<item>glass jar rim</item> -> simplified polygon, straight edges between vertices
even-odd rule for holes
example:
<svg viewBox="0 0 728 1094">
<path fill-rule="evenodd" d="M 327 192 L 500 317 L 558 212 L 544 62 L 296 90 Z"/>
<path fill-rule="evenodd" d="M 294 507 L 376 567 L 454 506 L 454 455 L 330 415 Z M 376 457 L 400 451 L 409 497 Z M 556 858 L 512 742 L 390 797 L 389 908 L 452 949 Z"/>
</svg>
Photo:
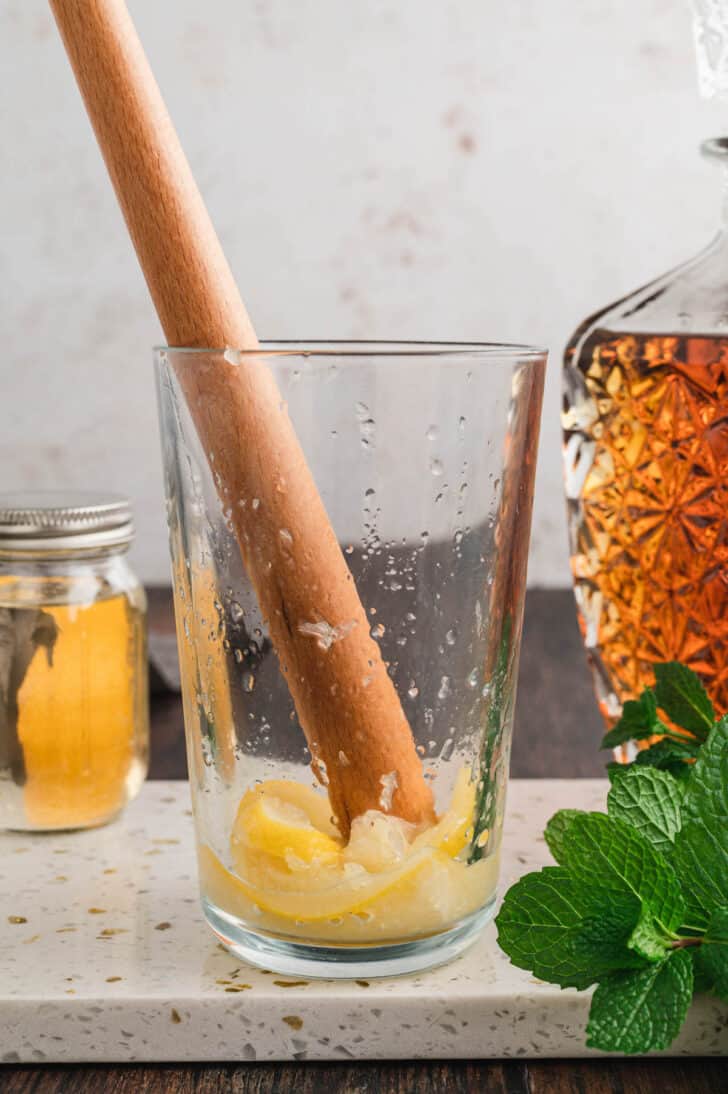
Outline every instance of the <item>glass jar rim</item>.
<svg viewBox="0 0 728 1094">
<path fill-rule="evenodd" d="M 364 358 L 375 359 L 396 357 L 406 359 L 437 358 L 455 358 L 474 361 L 489 361 L 493 359 L 543 360 L 548 354 L 547 348 L 517 343 L 397 340 L 355 340 L 306 339 L 302 340 L 263 340 L 256 349 L 237 349 L 233 347 L 205 347 L 154 345 L 155 355 L 163 356 L 169 353 L 189 355 L 216 355 L 234 357 L 237 364 L 249 357 L 265 357 Z"/>
<path fill-rule="evenodd" d="M 17 556 L 82 552 L 128 547 L 134 536 L 134 523 L 129 499 L 123 494 L 73 490 L 32 491 L 14 491 L 0 494 L 0 553 Z"/>
</svg>

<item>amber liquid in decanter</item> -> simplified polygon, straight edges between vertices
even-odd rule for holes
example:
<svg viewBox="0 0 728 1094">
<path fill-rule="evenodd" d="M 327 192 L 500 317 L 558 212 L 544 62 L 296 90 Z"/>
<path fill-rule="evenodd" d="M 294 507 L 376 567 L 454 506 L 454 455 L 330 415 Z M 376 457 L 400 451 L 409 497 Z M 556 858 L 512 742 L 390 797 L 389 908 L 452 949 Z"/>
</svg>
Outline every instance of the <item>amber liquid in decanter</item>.
<svg viewBox="0 0 728 1094">
<path fill-rule="evenodd" d="M 564 438 L 572 568 L 580 623 L 592 665 L 598 702 L 608 724 L 618 716 L 622 703 L 653 683 L 653 663 L 678 659 L 699 673 L 718 711 L 728 711 L 728 337 L 687 333 L 631 333 L 600 328 L 598 322 L 582 341 L 576 337 L 566 355 L 567 393 L 565 397 Z"/>
</svg>

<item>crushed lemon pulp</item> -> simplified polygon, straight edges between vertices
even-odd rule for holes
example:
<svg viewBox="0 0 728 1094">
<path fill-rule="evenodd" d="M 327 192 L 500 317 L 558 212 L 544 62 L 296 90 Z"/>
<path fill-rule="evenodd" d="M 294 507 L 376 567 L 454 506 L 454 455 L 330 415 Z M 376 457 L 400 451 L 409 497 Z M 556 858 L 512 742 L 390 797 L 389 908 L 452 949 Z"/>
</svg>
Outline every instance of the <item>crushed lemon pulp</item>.
<svg viewBox="0 0 728 1094">
<path fill-rule="evenodd" d="M 293 937 L 342 942 L 375 942 L 411 938 L 446 929 L 480 908 L 494 891 L 498 873 L 497 853 L 468 865 L 467 852 L 475 806 L 475 786 L 464 768 L 457 778 L 449 808 L 433 826 L 420 830 L 398 818 L 374 809 L 353 820 L 349 842 L 345 844 L 332 820 L 328 799 L 307 786 L 288 780 L 268 780 L 249 790 L 240 802 L 230 841 L 231 871 L 206 844 L 198 848 L 202 889 L 207 898 L 219 908 L 253 925 Z"/>
</svg>

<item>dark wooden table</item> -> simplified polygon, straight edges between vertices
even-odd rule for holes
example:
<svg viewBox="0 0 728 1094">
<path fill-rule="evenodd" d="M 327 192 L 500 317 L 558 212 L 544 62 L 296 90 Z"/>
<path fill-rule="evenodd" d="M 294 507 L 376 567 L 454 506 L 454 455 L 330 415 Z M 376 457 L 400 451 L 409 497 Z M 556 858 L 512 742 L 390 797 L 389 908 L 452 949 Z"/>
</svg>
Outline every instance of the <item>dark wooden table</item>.
<svg viewBox="0 0 728 1094">
<path fill-rule="evenodd" d="M 681 1092 L 712 1094 L 728 1089 L 728 1067 L 722 1059 L 645 1059 L 634 1060 L 472 1061 L 190 1065 L 17 1067 L 0 1068 L 0 1093 L 5 1094 L 219 1094 L 463 1094 L 658 1094 Z M 597 776 L 603 774 L 604 755 L 597 750 L 601 730 L 574 615 L 571 591 L 531 590 L 528 596 L 511 772 L 514 777 Z M 177 695 L 157 694 L 152 696 L 152 778 L 182 778 L 186 776 L 180 699 Z M 169 593 L 152 589 L 150 600 L 152 626 L 160 631 L 173 631 Z"/>
</svg>

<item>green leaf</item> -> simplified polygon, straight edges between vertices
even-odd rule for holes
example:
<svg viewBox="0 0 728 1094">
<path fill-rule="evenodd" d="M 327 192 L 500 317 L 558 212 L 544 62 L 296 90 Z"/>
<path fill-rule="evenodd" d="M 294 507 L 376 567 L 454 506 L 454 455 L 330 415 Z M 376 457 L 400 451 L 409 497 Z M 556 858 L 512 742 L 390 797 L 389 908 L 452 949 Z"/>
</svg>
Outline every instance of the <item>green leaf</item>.
<svg viewBox="0 0 728 1094">
<path fill-rule="evenodd" d="M 660 961 L 665 957 L 670 941 L 663 932 L 659 930 L 651 916 L 643 911 L 642 915 L 627 942 L 627 946 L 637 954 L 652 963 Z"/>
<path fill-rule="evenodd" d="M 563 848 L 563 842 L 565 834 L 569 827 L 573 818 L 579 815 L 584 811 L 565 809 L 554 814 L 548 822 L 544 834 L 545 838 L 552 855 L 557 863 L 564 864 L 565 854 Z"/>
<path fill-rule="evenodd" d="M 706 738 L 715 721 L 715 712 L 711 702 L 700 680 L 692 670 L 678 662 L 670 662 L 662 664 L 654 664 L 654 670 L 656 679 L 655 694 L 658 706 L 679 726 L 693 733 L 702 741 Z"/>
<path fill-rule="evenodd" d="M 678 1033 L 687 1013 L 693 990 L 693 972 L 691 959 L 686 950 L 676 950 L 660 963 L 639 971 L 628 971 L 611 974 L 600 983 L 593 996 L 587 1030 L 587 1046 L 601 1050 L 629 1054 L 644 1053 L 657 1049 L 667 1048 Z"/>
<path fill-rule="evenodd" d="M 621 717 L 612 729 L 604 737 L 601 744 L 601 748 L 613 748 L 632 740 L 643 739 L 657 734 L 664 728 L 657 715 L 657 705 L 654 693 L 651 689 L 645 689 L 638 700 L 628 700 L 624 703 Z"/>
<path fill-rule="evenodd" d="M 675 779 L 663 771 L 648 767 L 630 767 L 623 778 L 617 779 L 608 794 L 608 816 L 621 818 L 642 834 L 658 851 L 670 851 L 681 824 L 680 809 L 683 795 Z"/>
<path fill-rule="evenodd" d="M 694 955 L 696 979 L 698 986 L 696 990 L 711 990 L 728 1003 L 728 906 L 713 911 L 701 945 L 695 949 Z"/>
<path fill-rule="evenodd" d="M 693 962 L 694 989 L 694 994 L 702 994 L 711 993 L 714 988 L 714 977 L 710 972 L 704 969 L 702 962 L 702 946 L 697 947 L 691 947 L 688 951 L 691 955 Z"/>
<path fill-rule="evenodd" d="M 546 867 L 539 872 L 527 874 L 509 889 L 496 919 L 499 945 L 515 965 L 528 970 L 541 979 L 567 987 L 586 988 L 608 973 L 617 969 L 644 967 L 645 962 L 637 952 L 631 952 L 627 944 L 640 911 L 639 904 L 631 895 L 617 901 L 610 900 L 610 894 L 601 892 L 601 899 L 572 878 L 563 867 Z"/>
<path fill-rule="evenodd" d="M 728 946 L 728 906 L 714 910 L 703 938 L 703 944 L 716 944 Z"/>
<path fill-rule="evenodd" d="M 685 907 L 677 877 L 671 865 L 641 834 L 623 820 L 598 813 L 563 811 L 548 824 L 550 829 L 556 818 L 559 832 L 558 845 L 561 864 L 569 869 L 575 879 L 586 887 L 593 886 L 608 890 L 615 896 L 631 892 L 665 932 L 674 932 L 683 921 Z M 547 828 L 547 842 L 551 845 Z"/>
<path fill-rule="evenodd" d="M 724 716 L 715 726 L 701 749 L 688 781 L 682 807 L 682 827 L 675 839 L 674 849 L 670 858 L 681 881 L 687 904 L 685 924 L 696 929 L 705 929 L 714 909 L 728 906 L 728 716 Z"/>
<path fill-rule="evenodd" d="M 683 743 L 672 739 L 663 739 L 655 743 L 647 749 L 639 750 L 633 764 L 638 767 L 651 767 L 666 771 L 675 778 L 682 781 L 689 778 L 692 766 L 685 761 L 696 758 L 700 747 L 698 741 L 692 742 L 687 740 Z"/>
<path fill-rule="evenodd" d="M 613 785 L 621 775 L 625 774 L 630 769 L 630 765 L 625 764 L 614 761 L 606 764 L 607 775 L 611 784 Z"/>
</svg>

